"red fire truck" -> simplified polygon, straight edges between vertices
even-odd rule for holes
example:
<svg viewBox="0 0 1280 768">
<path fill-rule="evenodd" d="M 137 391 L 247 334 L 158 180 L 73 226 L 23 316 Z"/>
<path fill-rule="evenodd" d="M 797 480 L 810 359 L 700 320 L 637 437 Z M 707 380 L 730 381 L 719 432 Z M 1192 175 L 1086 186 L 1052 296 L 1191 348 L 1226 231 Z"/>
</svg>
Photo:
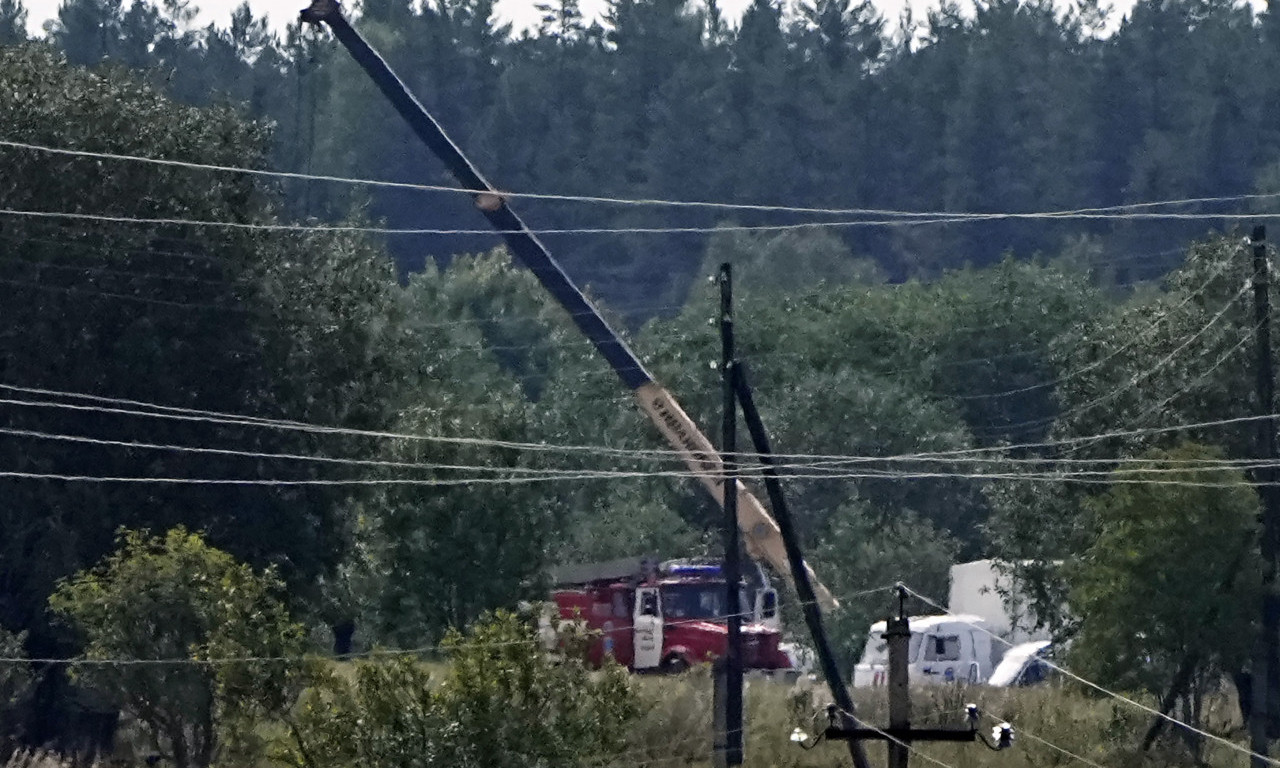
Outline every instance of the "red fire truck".
<svg viewBox="0 0 1280 768">
<path fill-rule="evenodd" d="M 595 636 L 588 651 L 589 662 L 600 665 L 607 655 L 633 671 L 674 673 L 724 655 L 727 643 L 726 618 L 729 614 L 726 585 L 718 564 L 709 561 L 675 560 L 660 563 L 648 558 L 633 558 L 614 562 L 556 569 L 552 575 L 558 586 L 552 595 L 560 620 L 582 622 Z M 738 611 L 743 613 L 742 639 L 745 669 L 778 670 L 791 668 L 789 657 L 779 649 L 781 634 L 778 624 L 777 593 L 765 582 L 741 585 Z"/>
</svg>

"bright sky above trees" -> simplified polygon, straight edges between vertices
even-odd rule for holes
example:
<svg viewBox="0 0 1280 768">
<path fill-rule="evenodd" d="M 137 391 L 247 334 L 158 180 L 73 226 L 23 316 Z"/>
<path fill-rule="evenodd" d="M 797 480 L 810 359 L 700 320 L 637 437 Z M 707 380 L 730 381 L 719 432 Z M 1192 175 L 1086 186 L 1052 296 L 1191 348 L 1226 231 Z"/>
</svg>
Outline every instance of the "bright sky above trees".
<svg viewBox="0 0 1280 768">
<path fill-rule="evenodd" d="M 294 19 L 298 11 L 307 4 L 304 0 L 249 0 L 255 15 L 267 15 L 273 27 L 279 29 Z M 499 0 L 498 6 L 501 17 L 518 28 L 533 25 L 538 15 L 534 7 L 537 0 Z M 201 11 L 199 20 L 202 25 L 213 21 L 223 25 L 233 10 L 243 0 L 198 0 L 194 3 Z M 24 0 L 29 12 L 28 25 L 33 34 L 39 33 L 45 21 L 55 17 L 61 0 Z M 876 4 L 887 19 L 896 19 L 907 4 L 921 14 L 927 9 L 938 5 L 934 0 L 877 0 Z M 736 19 L 750 0 L 721 0 L 720 6 L 729 18 Z M 605 6 L 601 0 L 584 0 L 581 7 L 589 14 L 597 13 Z M 1120 0 L 1113 5 L 1118 9 L 1126 9 L 1132 4 L 1130 0 Z M 1257 2 L 1255 6 L 1262 7 L 1263 3 Z"/>
</svg>

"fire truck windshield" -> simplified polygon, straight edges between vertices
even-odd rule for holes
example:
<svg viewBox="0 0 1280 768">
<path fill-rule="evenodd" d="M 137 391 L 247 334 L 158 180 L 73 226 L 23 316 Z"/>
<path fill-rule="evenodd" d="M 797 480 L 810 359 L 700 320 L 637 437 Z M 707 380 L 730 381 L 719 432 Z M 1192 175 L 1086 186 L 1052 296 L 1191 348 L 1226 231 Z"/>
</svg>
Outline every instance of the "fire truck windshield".
<svg viewBox="0 0 1280 768">
<path fill-rule="evenodd" d="M 661 593 L 664 618 L 675 619 L 726 620 L 728 613 L 725 609 L 726 598 L 724 583 L 699 583 L 697 584 L 671 584 L 661 586 Z M 741 606 L 740 611 L 745 612 L 750 610 L 745 589 L 739 591 L 739 599 Z"/>
</svg>

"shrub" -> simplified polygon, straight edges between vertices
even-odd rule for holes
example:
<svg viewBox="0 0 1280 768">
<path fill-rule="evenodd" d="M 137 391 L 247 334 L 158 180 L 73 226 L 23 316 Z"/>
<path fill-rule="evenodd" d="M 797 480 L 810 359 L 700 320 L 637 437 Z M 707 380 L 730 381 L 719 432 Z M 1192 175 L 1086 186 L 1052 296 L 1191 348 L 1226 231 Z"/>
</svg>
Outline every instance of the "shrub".
<svg viewBox="0 0 1280 768">
<path fill-rule="evenodd" d="M 467 634 L 452 632 L 443 645 L 450 663 L 437 681 L 426 666 L 414 658 L 374 658 L 354 664 L 354 670 L 332 669 L 305 698 L 297 720 L 295 762 L 307 768 L 348 768 L 352 765 L 385 768 L 549 766 L 596 765 L 624 748 L 628 727 L 639 712 L 629 678 L 618 666 L 596 672 L 587 668 L 580 653 L 566 653 L 554 659 L 546 653 L 535 628 L 509 613 L 497 612 L 477 622 Z"/>
</svg>

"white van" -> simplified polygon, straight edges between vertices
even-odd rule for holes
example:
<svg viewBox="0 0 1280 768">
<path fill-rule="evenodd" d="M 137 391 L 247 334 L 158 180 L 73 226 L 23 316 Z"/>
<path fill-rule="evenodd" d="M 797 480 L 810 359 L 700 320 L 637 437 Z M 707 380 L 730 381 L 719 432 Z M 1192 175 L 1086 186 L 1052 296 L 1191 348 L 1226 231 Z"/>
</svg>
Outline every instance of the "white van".
<svg viewBox="0 0 1280 768">
<path fill-rule="evenodd" d="M 915 685 L 934 685 L 960 682 L 978 684 L 986 681 L 999 659 L 1000 649 L 994 646 L 987 622 L 975 615 L 910 617 L 909 622 L 911 633 L 908 655 L 910 682 Z M 872 625 L 861 662 L 856 665 L 853 680 L 854 687 L 884 686 L 887 682 L 888 649 L 883 637 L 887 624 L 882 621 Z"/>
<path fill-rule="evenodd" d="M 1053 677 L 1053 669 L 1043 662 L 1047 658 L 1052 658 L 1054 651 L 1052 641 L 1042 640 L 1020 644 L 1008 649 L 1001 661 L 989 678 L 988 685 L 995 687 L 1031 686 L 1040 684 Z"/>
</svg>

